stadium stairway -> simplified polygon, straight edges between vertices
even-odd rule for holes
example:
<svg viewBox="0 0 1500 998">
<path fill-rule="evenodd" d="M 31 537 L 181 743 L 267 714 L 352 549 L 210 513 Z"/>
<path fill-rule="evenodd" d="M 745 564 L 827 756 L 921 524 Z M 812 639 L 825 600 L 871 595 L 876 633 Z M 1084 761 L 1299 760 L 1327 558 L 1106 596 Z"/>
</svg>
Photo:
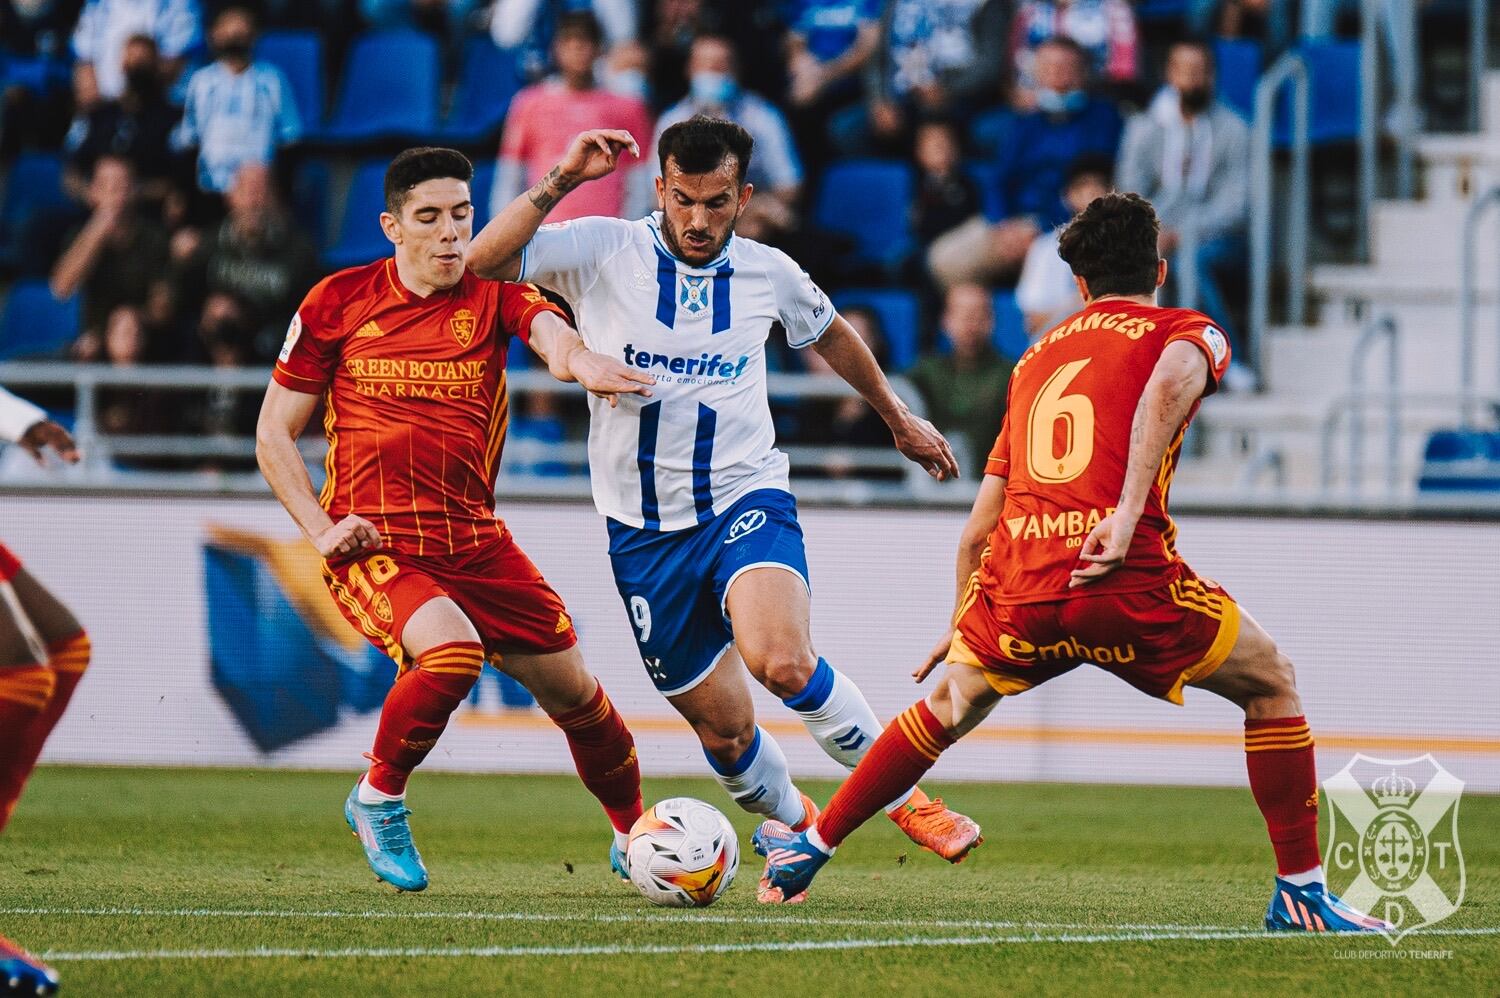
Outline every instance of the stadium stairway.
<svg viewBox="0 0 1500 998">
<path fill-rule="evenodd" d="M 1315 325 L 1271 327 L 1263 347 L 1263 393 L 1227 393 L 1207 404 L 1199 418 L 1193 460 L 1185 462 L 1177 478 L 1178 493 L 1270 495 L 1277 472 L 1288 494 L 1316 495 L 1325 483 L 1325 427 L 1337 400 L 1351 390 L 1351 361 L 1367 318 L 1390 314 L 1398 325 L 1398 386 L 1402 395 L 1399 500 L 1414 497 L 1427 441 L 1433 431 L 1457 425 L 1462 357 L 1460 307 L 1462 240 L 1465 218 L 1473 199 L 1500 182 L 1500 70 L 1486 77 L 1480 132 L 1474 134 L 1422 136 L 1418 144 L 1422 199 L 1376 201 L 1370 222 L 1371 260 L 1367 264 L 1314 266 L 1309 277 Z M 1500 396 L 1500 210 L 1490 208 L 1478 232 L 1475 386 L 1481 399 Z M 1347 409 L 1332 439 L 1334 491 L 1339 498 L 1385 496 L 1386 407 L 1377 402 L 1364 410 L 1363 481 L 1349 482 Z M 1377 338 L 1363 361 L 1366 392 L 1386 391 L 1386 344 Z M 1492 422 L 1492 407 L 1483 406 L 1484 426 Z"/>
</svg>

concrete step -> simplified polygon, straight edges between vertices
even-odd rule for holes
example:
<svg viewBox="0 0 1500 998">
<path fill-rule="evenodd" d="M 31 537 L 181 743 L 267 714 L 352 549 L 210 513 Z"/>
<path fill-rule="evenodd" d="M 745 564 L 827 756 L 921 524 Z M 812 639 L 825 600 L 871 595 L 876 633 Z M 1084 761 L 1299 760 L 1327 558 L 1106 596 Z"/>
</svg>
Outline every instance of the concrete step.
<svg viewBox="0 0 1500 998">
<path fill-rule="evenodd" d="M 1428 198 L 1435 201 L 1461 201 L 1500 182 L 1500 132 L 1485 132 L 1473 134 L 1433 134 L 1420 137 L 1417 143 L 1417 154 L 1423 170 L 1423 185 Z"/>
<path fill-rule="evenodd" d="M 1278 395 L 1307 396 L 1329 399 L 1351 390 L 1355 353 L 1364 331 L 1360 325 L 1328 324 L 1314 327 L 1274 327 L 1268 332 L 1263 352 L 1265 386 Z M 1397 320 L 1397 383 L 1401 391 L 1436 394 L 1457 392 L 1460 382 L 1461 337 L 1456 319 L 1448 323 L 1405 323 Z M 1493 322 L 1476 328 L 1473 365 L 1478 388 L 1500 388 L 1500 331 Z M 1389 383 L 1387 342 L 1381 337 L 1366 344 L 1363 371 L 1365 389 L 1384 391 Z"/>
<path fill-rule="evenodd" d="M 1428 267 L 1418 247 L 1404 265 L 1393 261 L 1384 261 L 1377 265 L 1353 264 L 1323 264 L 1312 267 L 1308 282 L 1313 290 L 1338 306 L 1347 301 L 1412 305 L 1431 307 L 1455 306 L 1459 299 L 1461 273 L 1457 266 Z M 1480 269 L 1476 276 L 1477 301 L 1483 305 L 1494 305 L 1500 285 L 1500 274 L 1494 266 Z"/>
<path fill-rule="evenodd" d="M 1457 273 L 1462 264 L 1464 225 L 1471 202 L 1454 200 L 1428 201 L 1379 201 L 1373 207 L 1371 222 L 1372 260 L 1375 266 L 1405 269 L 1419 265 L 1424 274 L 1447 269 Z M 1500 210 L 1491 207 L 1482 218 L 1477 233 L 1477 273 L 1493 275 L 1500 271 Z"/>
</svg>

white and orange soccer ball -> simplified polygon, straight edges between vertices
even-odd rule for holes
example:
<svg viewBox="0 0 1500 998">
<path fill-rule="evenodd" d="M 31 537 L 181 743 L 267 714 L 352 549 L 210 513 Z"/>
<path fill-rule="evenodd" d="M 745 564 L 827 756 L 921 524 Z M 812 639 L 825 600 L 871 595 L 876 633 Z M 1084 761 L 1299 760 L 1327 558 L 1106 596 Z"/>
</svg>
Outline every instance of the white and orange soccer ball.
<svg viewBox="0 0 1500 998">
<path fill-rule="evenodd" d="M 657 905 L 671 907 L 706 907 L 718 899 L 730 886 L 737 872 L 739 857 L 736 834 L 725 816 L 717 808 L 697 799 L 680 797 L 663 800 L 645 811 L 630 830 L 627 852 L 631 881 L 646 899 Z"/>
</svg>

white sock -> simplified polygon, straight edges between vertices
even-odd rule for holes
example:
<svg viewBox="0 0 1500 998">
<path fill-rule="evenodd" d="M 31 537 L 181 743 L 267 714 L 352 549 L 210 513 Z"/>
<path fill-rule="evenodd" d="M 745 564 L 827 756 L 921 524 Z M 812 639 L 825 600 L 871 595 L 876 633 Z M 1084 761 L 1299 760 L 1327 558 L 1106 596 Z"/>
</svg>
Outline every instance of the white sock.
<svg viewBox="0 0 1500 998">
<path fill-rule="evenodd" d="M 628 845 L 629 837 L 627 833 L 614 830 L 613 834 L 615 846 L 622 851 L 626 850 Z"/>
<path fill-rule="evenodd" d="M 807 829 L 806 835 L 808 842 L 815 848 L 827 855 L 832 856 L 836 848 L 829 846 L 826 842 L 818 833 L 815 825 Z"/>
<path fill-rule="evenodd" d="M 398 795 L 389 795 L 371 786 L 365 777 L 361 776 L 358 785 L 357 798 L 361 804 L 372 805 L 405 800 L 405 791 Z"/>
<path fill-rule="evenodd" d="M 1320 865 L 1307 871 L 1299 873 L 1286 875 L 1278 875 L 1280 879 L 1296 886 L 1307 886 L 1313 884 L 1325 884 L 1325 877 L 1323 869 Z"/>
<path fill-rule="evenodd" d="M 884 728 L 859 689 L 849 678 L 821 658 L 804 691 L 783 701 L 800 716 L 809 732 L 829 757 L 852 771 L 881 734 Z M 889 814 L 907 802 L 913 792 L 909 789 L 885 808 Z"/>
<path fill-rule="evenodd" d="M 785 756 L 774 738 L 757 725 L 755 736 L 749 748 L 731 767 L 725 767 L 705 753 L 719 783 L 741 808 L 748 812 L 765 815 L 784 822 L 790 826 L 801 822 L 806 815 L 800 794 L 793 785 Z"/>
</svg>

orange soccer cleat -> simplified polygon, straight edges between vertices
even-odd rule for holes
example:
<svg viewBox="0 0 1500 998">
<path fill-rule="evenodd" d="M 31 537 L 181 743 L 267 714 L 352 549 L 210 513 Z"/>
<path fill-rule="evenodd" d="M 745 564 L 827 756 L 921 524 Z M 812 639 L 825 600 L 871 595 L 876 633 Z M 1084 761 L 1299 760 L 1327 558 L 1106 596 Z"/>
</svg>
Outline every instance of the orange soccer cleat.
<svg viewBox="0 0 1500 998">
<path fill-rule="evenodd" d="M 954 864 L 962 862 L 973 849 L 983 842 L 980 826 L 975 821 L 946 807 L 941 798 L 931 799 L 918 787 L 908 801 L 888 816 L 915 843 Z"/>
</svg>

